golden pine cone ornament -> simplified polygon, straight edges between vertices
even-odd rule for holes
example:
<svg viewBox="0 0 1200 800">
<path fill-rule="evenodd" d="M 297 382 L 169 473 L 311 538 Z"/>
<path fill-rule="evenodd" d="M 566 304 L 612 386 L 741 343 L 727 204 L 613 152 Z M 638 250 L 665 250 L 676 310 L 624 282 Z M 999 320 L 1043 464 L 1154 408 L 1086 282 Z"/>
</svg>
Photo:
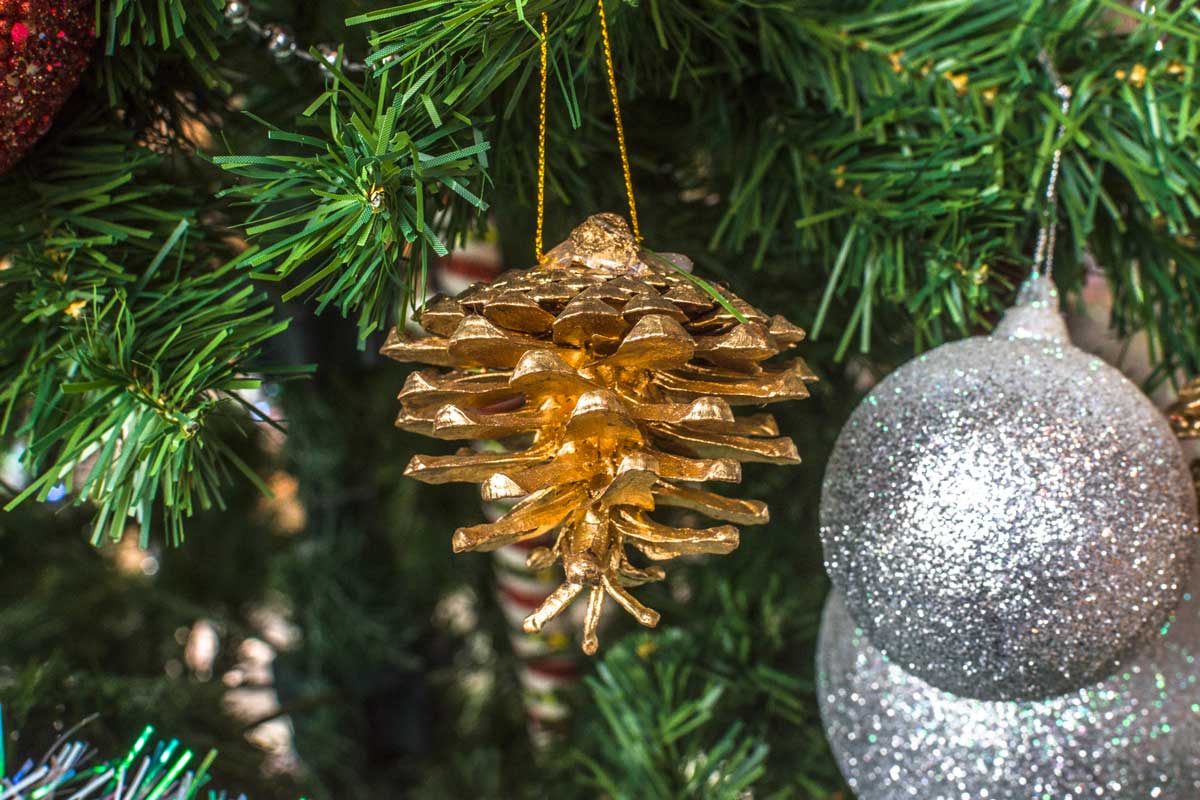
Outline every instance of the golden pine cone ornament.
<svg viewBox="0 0 1200 800">
<path fill-rule="evenodd" d="M 445 439 L 507 439 L 520 436 L 527 446 L 512 452 L 476 452 L 466 448 L 451 456 L 414 456 L 405 474 L 427 483 L 478 482 L 485 501 L 522 498 L 498 521 L 459 529 L 453 536 L 454 551 L 489 550 L 555 532 L 553 547 L 537 547 L 528 555 L 531 568 L 544 569 L 561 560 L 565 580 L 524 622 L 525 631 L 537 632 L 587 589 L 583 650 L 591 655 L 598 649 L 597 627 L 607 594 L 645 626 L 655 626 L 660 615 L 637 601 L 628 588 L 664 578 L 662 566 L 635 566 L 630 550 L 656 562 L 692 554 L 725 554 L 739 546 L 739 529 L 729 524 L 703 529 L 671 527 L 650 518 L 657 505 L 688 509 L 726 523 L 763 524 L 769 519 L 765 503 L 725 497 L 695 486 L 704 481 L 739 482 L 740 462 L 799 463 L 796 448 L 767 413 L 735 418 L 732 407 L 805 398 L 814 376 L 800 358 L 775 366 L 763 363 L 802 340 L 805 332 L 780 316 L 770 317 L 726 292 L 724 305 L 679 271 L 691 268 L 686 257 L 640 251 L 624 219 L 611 213 L 591 216 L 534 268 L 506 272 L 490 284 L 477 284 L 455 298 L 433 297 L 416 317 L 428 336 L 414 337 L 393 328 L 381 353 L 396 359 L 453 368 L 448 372 L 424 370 L 411 373 L 400 394 L 399 428 Z"/>
</svg>

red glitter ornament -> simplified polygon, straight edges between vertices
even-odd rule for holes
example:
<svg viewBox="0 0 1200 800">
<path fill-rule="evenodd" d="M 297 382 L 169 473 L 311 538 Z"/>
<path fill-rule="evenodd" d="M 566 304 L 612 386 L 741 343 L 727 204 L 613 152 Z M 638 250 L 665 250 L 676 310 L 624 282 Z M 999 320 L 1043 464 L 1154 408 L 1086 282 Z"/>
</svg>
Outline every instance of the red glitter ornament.
<svg viewBox="0 0 1200 800">
<path fill-rule="evenodd" d="M 0 0 L 0 174 L 8 170 L 39 137 L 48 131 L 58 110 L 77 84 L 88 63 L 95 37 L 93 0 Z"/>
</svg>

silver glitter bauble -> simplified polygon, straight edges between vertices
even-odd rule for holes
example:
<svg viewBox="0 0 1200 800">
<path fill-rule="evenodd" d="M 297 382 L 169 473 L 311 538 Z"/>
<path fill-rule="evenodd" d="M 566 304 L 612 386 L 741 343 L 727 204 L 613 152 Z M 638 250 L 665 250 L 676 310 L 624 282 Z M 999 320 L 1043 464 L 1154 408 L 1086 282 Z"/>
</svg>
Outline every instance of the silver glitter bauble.
<svg viewBox="0 0 1200 800">
<path fill-rule="evenodd" d="M 840 596 L 833 594 L 827 603 L 818 648 L 818 695 L 827 734 L 840 769 L 861 800 L 1064 800 L 1068 798 L 1110 798 L 1114 800 L 1196 800 L 1200 793 L 1200 580 L 1193 579 L 1175 614 L 1147 646 L 1109 678 L 1059 697 L 1032 701 L 986 701 L 963 698 L 938 690 L 888 661 L 853 622 Z"/>
<path fill-rule="evenodd" d="M 993 335 L 946 344 L 902 366 L 880 383 L 851 416 L 829 461 L 823 489 L 821 527 L 827 569 L 853 615 L 872 642 L 909 671 L 940 688 L 966 696 L 996 700 L 1047 697 L 1075 689 L 1110 670 L 1115 660 L 1147 638 L 1176 605 L 1197 523 L 1196 500 L 1183 455 L 1164 418 L 1136 387 L 1110 366 L 1070 345 L 1048 279 L 1034 278 Z"/>
</svg>

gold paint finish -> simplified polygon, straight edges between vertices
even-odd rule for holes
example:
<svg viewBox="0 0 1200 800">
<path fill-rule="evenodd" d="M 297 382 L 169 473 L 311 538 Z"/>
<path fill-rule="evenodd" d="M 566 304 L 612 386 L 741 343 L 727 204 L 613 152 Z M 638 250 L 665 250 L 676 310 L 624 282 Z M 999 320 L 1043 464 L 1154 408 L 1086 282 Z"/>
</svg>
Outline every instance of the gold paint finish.
<svg viewBox="0 0 1200 800">
<path fill-rule="evenodd" d="M 1167 409 L 1168 419 L 1176 435 L 1182 439 L 1200 439 L 1200 378 L 1195 378 L 1181 390 L 1176 402 Z M 1200 493 L 1200 458 L 1191 463 L 1192 476 L 1198 493 Z"/>
<path fill-rule="evenodd" d="M 1200 378 L 1195 378 L 1182 389 L 1175 403 L 1168 408 L 1167 412 L 1170 423 L 1177 436 L 1183 439 L 1189 439 L 1200 438 Z"/>
</svg>

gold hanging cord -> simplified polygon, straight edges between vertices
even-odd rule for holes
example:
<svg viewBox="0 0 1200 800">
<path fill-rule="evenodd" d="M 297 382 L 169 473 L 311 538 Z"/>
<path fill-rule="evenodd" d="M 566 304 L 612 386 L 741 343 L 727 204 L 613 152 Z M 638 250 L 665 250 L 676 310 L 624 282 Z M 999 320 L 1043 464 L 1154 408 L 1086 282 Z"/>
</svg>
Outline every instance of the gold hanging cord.
<svg viewBox="0 0 1200 800">
<path fill-rule="evenodd" d="M 612 105 L 619 152 L 629 208 L 630 222 L 635 241 L 640 243 L 642 239 L 639 224 L 621 113 L 605 9 L 603 0 L 597 0 L 610 99 Z M 541 12 L 542 34 L 540 48 L 540 92 L 539 115 L 537 213 L 535 248 L 539 261 L 544 256 L 543 247 L 546 120 L 548 18 L 546 12 Z"/>
<path fill-rule="evenodd" d="M 546 12 L 541 12 L 542 35 L 540 45 L 540 91 L 539 114 L 538 154 L 537 171 L 538 175 L 537 198 L 537 212 L 535 246 L 535 255 L 540 262 L 544 257 L 543 242 L 545 165 L 546 113 L 547 79 L 548 17 Z"/>
</svg>

